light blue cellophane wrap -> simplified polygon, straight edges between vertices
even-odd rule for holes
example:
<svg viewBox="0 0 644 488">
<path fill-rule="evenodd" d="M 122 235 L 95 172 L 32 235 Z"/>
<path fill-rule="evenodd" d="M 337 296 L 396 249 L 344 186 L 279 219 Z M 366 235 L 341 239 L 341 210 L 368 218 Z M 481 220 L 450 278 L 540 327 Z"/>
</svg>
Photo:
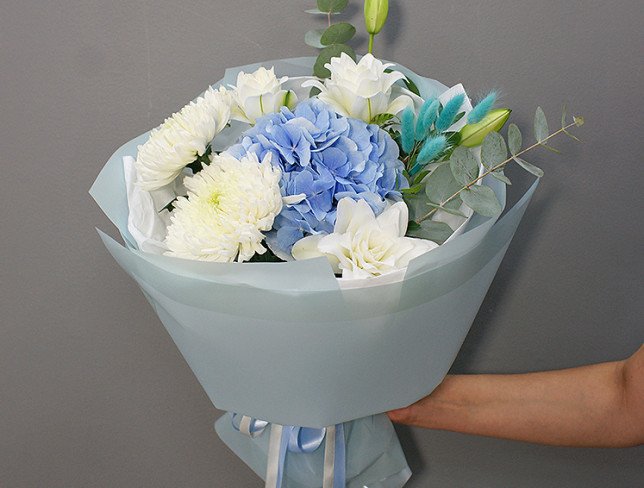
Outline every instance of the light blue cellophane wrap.
<svg viewBox="0 0 644 488">
<path fill-rule="evenodd" d="M 429 394 L 444 379 L 471 325 L 536 187 L 536 182 L 500 220 L 475 215 L 467 225 L 465 232 L 442 246 L 412 261 L 402 282 L 360 289 L 341 290 L 326 258 L 286 263 L 211 263 L 185 260 L 139 252 L 127 229 L 128 209 L 122 162 L 123 155 L 136 156 L 137 146 L 148 138 L 146 133 L 121 147 L 106 164 L 89 192 L 120 232 L 126 247 L 99 231 L 105 246 L 125 271 L 138 283 L 216 408 L 280 424 L 319 428 L 346 422 L 347 456 L 347 486 L 394 488 L 402 486 L 401 474 L 409 471 L 390 423 L 385 417 L 372 415 L 408 405 Z M 261 476 L 266 466 L 266 433 L 253 439 L 242 437 L 224 416 L 216 425 L 221 438 Z M 287 455 L 284 485 L 293 488 L 322 486 L 318 451 L 310 454 Z M 261 65 L 274 66 L 277 76 L 309 75 L 314 58 L 299 58 L 261 63 L 227 70 L 219 84 L 234 84 L 239 70 L 250 71 Z M 424 97 L 438 95 L 447 89 L 444 85 L 396 66 L 416 83 Z M 485 180 L 505 205 L 505 185 L 491 178 Z M 223 147 L 233 142 L 236 135 L 221 135 L 216 142 Z M 368 466 L 387 466 L 369 478 Z"/>
</svg>

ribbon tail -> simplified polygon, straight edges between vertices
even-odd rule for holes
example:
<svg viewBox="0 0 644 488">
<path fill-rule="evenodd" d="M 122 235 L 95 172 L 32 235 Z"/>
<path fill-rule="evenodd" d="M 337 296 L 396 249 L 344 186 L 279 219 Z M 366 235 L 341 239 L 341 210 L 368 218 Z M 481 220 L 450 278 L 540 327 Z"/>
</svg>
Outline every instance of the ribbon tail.
<svg viewBox="0 0 644 488">
<path fill-rule="evenodd" d="M 324 471 L 323 488 L 345 488 L 346 484 L 346 466 L 345 443 L 343 424 L 338 424 L 334 426 L 327 427 L 326 434 L 324 461 Z"/>
<path fill-rule="evenodd" d="M 269 440 L 268 458 L 265 482 L 265 488 L 281 488 L 285 461 L 286 452 L 289 438 L 289 430 L 278 424 L 272 424 Z"/>
</svg>

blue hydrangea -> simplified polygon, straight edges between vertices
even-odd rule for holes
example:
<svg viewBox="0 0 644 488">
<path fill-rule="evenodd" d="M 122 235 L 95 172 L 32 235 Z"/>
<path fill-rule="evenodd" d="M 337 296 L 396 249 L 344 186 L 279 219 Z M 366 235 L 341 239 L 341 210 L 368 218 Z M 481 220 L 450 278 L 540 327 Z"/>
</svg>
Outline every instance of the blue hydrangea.
<svg viewBox="0 0 644 488">
<path fill-rule="evenodd" d="M 248 153 L 254 153 L 261 159 L 271 152 L 273 164 L 279 166 L 282 171 L 280 186 L 283 196 L 304 194 L 305 198 L 298 203 L 284 207 L 274 222 L 274 230 L 267 235 L 267 241 L 272 250 L 282 257 L 290 256 L 292 245 L 306 235 L 333 231 L 338 201 L 345 197 L 365 200 L 377 215 L 383 211 L 386 205 L 385 198 L 400 200 L 400 190 L 408 185 L 402 173 L 404 167 L 399 158 L 399 148 L 391 136 L 376 125 L 338 115 L 320 100 L 313 98 L 298 104 L 293 112 L 284 107 L 280 113 L 270 114 L 258 119 L 255 126 L 244 133 L 239 143 L 229 148 L 228 152 L 239 158 Z"/>
</svg>

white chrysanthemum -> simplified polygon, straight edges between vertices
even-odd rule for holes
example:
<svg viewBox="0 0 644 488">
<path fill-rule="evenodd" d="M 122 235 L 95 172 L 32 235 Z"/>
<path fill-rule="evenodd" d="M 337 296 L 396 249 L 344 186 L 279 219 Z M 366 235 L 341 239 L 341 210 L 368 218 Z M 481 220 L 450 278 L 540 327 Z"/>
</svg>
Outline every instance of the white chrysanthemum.
<svg viewBox="0 0 644 488">
<path fill-rule="evenodd" d="M 136 166 L 138 177 L 138 184 L 144 189 L 150 191 L 160 188 L 174 181 L 186 166 L 204 154 L 209 143 L 228 123 L 230 119 L 231 93 L 222 87 L 218 90 L 209 88 L 203 96 L 187 105 L 179 112 L 172 115 L 160 126 L 151 131 L 148 141 L 138 147 Z"/>
<path fill-rule="evenodd" d="M 239 160 L 225 152 L 212 158 L 212 163 L 193 176 L 185 178 L 184 183 L 189 196 L 179 198 L 171 215 L 171 221 L 165 242 L 169 250 L 166 255 L 197 260 L 222 262 L 247 261 L 256 253 L 262 254 L 267 250 L 261 243 L 264 238 L 262 231 L 271 230 L 275 216 L 282 210 L 282 199 L 279 186 L 281 171 L 270 164 L 270 154 L 260 163 L 253 153 Z"/>
</svg>

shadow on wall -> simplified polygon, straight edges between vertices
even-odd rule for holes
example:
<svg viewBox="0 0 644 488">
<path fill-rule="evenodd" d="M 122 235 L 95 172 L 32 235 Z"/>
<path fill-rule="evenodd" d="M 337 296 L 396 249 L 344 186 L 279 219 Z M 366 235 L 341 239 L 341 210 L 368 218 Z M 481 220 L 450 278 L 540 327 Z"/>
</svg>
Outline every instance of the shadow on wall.
<svg viewBox="0 0 644 488">
<path fill-rule="evenodd" d="M 498 371 L 477 371 L 475 365 L 482 362 L 477 360 L 477 354 L 482 354 L 483 346 L 487 336 L 495 336 L 493 328 L 502 326 L 495 311 L 496 308 L 503 308 L 509 292 L 518 276 L 516 271 L 522 269 L 517 264 L 535 255 L 531 250 L 537 241 L 548 215 L 556 206 L 557 196 L 560 192 L 557 188 L 550 186 L 546 189 L 542 186 L 537 190 L 540 194 L 539 199 L 533 199 L 528 209 L 531 218 L 524 220 L 517 233 L 513 239 L 506 255 L 477 315 L 475 320 L 450 370 L 450 374 L 493 373 Z M 507 207 L 512 207 L 510 201 Z"/>
</svg>

